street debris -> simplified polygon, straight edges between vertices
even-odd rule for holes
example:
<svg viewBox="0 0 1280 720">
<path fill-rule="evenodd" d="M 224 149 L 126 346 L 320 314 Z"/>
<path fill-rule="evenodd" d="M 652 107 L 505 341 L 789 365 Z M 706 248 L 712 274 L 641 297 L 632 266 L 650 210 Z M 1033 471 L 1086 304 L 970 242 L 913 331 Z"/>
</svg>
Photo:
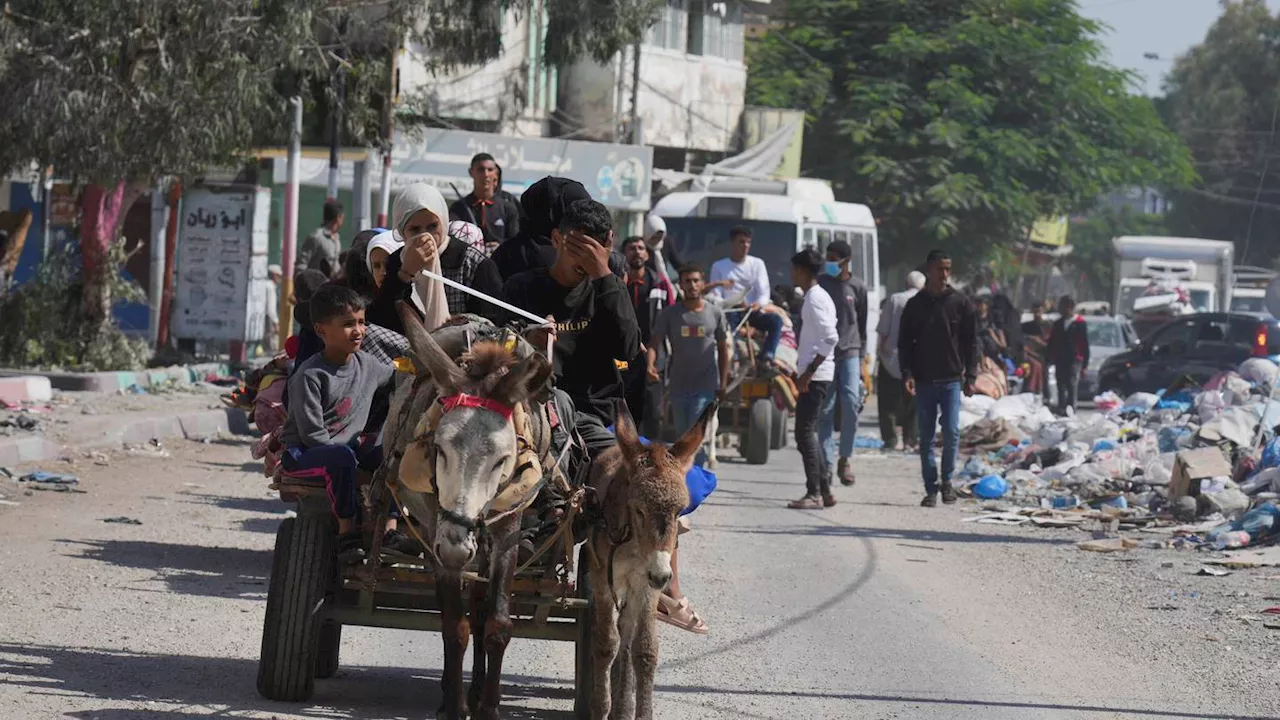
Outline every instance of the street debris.
<svg viewBox="0 0 1280 720">
<path fill-rule="evenodd" d="M 1139 543 L 1128 538 L 1118 537 L 1084 541 L 1077 543 L 1077 547 L 1082 550 L 1104 553 L 1123 552 L 1139 546 Z"/>
<path fill-rule="evenodd" d="M 43 471 L 34 471 L 18 478 L 18 482 L 28 488 L 34 490 L 83 493 L 84 491 L 75 487 L 79 482 L 78 476 L 67 473 L 63 473 Z"/>
<path fill-rule="evenodd" d="M 1230 575 L 1232 571 L 1203 566 L 1199 570 L 1196 574 L 1200 576 L 1206 576 L 1221 577 Z"/>
<path fill-rule="evenodd" d="M 115 517 L 105 518 L 101 522 L 115 524 L 140 525 L 144 524 L 139 520 L 124 516 L 119 516 Z"/>
<path fill-rule="evenodd" d="M 1241 551 L 1280 541 L 1280 396 L 1273 396 L 1280 368 L 1267 358 L 1250 358 L 1235 371 L 1221 372 L 1200 387 L 1185 377 L 1159 393 L 1135 393 L 1124 399 L 1111 391 L 1095 397 L 1096 416 L 1058 418 L 1032 393 L 996 399 L 979 395 L 963 398 L 960 412 L 961 448 L 968 456 L 955 481 L 959 493 L 985 502 L 978 516 L 963 518 L 963 522 L 1044 528 L 1076 528 L 1103 537 L 1078 544 L 1081 549 L 1115 553 L 1135 547 L 1229 551 L 1209 562 L 1230 567 L 1269 565 L 1280 560 L 1265 554 L 1243 557 Z M 1148 540 L 1113 537 L 1124 531 L 1157 536 Z"/>
</svg>

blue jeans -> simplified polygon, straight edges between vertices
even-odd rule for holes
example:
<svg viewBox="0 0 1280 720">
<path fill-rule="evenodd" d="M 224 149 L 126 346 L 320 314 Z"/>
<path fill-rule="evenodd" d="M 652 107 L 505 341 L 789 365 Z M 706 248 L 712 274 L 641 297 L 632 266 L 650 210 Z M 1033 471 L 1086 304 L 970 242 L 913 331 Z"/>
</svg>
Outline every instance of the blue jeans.
<svg viewBox="0 0 1280 720">
<path fill-rule="evenodd" d="M 750 316 L 747 322 L 749 326 L 765 334 L 764 339 L 761 344 L 760 356 L 770 360 L 774 358 L 781 340 L 784 324 L 782 317 L 774 313 L 754 312 Z M 728 313 L 726 318 L 732 329 L 742 321 L 743 312 Z"/>
<path fill-rule="evenodd" d="M 335 516 L 341 519 L 354 519 L 359 516 L 360 506 L 359 493 L 354 472 L 358 467 L 374 472 L 382 462 L 382 447 L 370 443 L 363 447 L 356 441 L 349 445 L 328 445 L 309 447 L 288 447 L 281 457 L 281 463 L 287 471 L 321 468 L 325 468 L 329 476 L 327 486 L 329 497 Z"/>
<path fill-rule="evenodd" d="M 923 480 L 927 494 L 938 492 L 938 469 L 933 452 L 933 445 L 940 416 L 943 437 L 942 458 L 942 484 L 950 484 L 955 469 L 959 438 L 958 429 L 958 417 L 962 395 L 962 382 L 958 380 L 931 383 L 917 383 L 916 392 Z"/>
<path fill-rule="evenodd" d="M 701 393 L 680 393 L 670 392 L 670 398 L 674 427 L 677 438 L 691 428 L 706 408 L 715 398 L 715 392 Z M 700 449 L 694 463 L 700 466 L 705 464 L 706 458 L 705 449 Z"/>
<path fill-rule="evenodd" d="M 836 467 L 835 419 L 837 400 L 840 404 L 841 416 L 839 458 L 849 458 L 853 456 L 859 416 L 862 406 L 862 392 L 860 355 L 855 354 L 849 357 L 835 359 L 835 383 L 833 389 L 829 392 L 821 409 L 819 425 L 819 435 L 824 461 L 828 467 Z"/>
</svg>

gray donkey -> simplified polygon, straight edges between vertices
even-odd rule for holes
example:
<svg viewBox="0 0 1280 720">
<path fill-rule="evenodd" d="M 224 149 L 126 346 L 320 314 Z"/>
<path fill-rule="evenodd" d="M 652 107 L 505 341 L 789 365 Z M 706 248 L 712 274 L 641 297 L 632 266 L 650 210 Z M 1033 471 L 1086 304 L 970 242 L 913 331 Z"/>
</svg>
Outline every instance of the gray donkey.
<svg viewBox="0 0 1280 720">
<path fill-rule="evenodd" d="M 587 541 L 594 619 L 592 651 L 594 682 L 590 713 L 593 720 L 651 720 L 653 716 L 653 688 L 659 648 L 654 618 L 660 594 L 672 577 L 671 557 L 676 545 L 678 514 L 690 503 L 685 479 L 719 406 L 713 401 L 693 426 L 669 448 L 659 444 L 643 445 L 625 405 L 621 405 L 617 425 L 617 445 L 595 460 L 589 482 L 595 494 L 601 521 Z"/>
<path fill-rule="evenodd" d="M 398 501 L 423 528 L 419 534 L 434 560 L 444 648 L 441 717 L 452 720 L 463 717 L 468 703 L 472 718 L 496 720 L 501 697 L 500 678 L 505 650 L 511 638 L 510 594 L 516 568 L 521 511 L 537 494 L 549 454 L 550 435 L 545 416 L 531 398 L 545 391 L 552 369 L 546 358 L 534 352 L 518 358 L 514 343 L 478 341 L 455 360 L 422 325 L 414 312 L 399 304 L 418 375 L 411 389 L 402 387 L 394 397 L 385 440 L 392 459 L 387 483 Z M 486 596 L 473 604 L 470 620 L 464 606 L 464 573 L 478 557 L 478 571 L 488 578 Z M 476 640 L 471 696 L 463 695 L 463 660 L 472 629 Z M 454 330 L 447 328 L 436 332 L 445 341 Z"/>
</svg>

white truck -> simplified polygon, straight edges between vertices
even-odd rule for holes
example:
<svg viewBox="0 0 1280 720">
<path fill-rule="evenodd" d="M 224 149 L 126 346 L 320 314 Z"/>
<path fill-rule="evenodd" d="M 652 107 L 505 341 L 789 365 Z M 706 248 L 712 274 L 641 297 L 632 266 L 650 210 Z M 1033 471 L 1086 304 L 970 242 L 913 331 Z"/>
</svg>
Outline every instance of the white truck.
<svg viewBox="0 0 1280 720">
<path fill-rule="evenodd" d="M 1193 312 L 1225 312 L 1230 309 L 1232 296 L 1234 247 L 1231 242 L 1189 238 L 1150 236 L 1126 236 L 1113 238 L 1115 295 L 1114 310 L 1119 316 L 1159 312 L 1174 314 Z"/>
<path fill-rule="evenodd" d="M 1261 314 L 1268 313 L 1265 302 L 1267 286 L 1280 275 L 1275 271 L 1264 268 L 1249 266 L 1235 266 L 1233 273 L 1233 287 L 1230 308 L 1232 312 L 1239 312 Z"/>
</svg>

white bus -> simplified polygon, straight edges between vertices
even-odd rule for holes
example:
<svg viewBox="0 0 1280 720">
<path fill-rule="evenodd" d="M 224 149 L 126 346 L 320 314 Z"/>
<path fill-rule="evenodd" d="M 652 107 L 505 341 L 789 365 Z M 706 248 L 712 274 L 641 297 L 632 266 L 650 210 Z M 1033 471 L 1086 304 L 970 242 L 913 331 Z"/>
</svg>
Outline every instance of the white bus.
<svg viewBox="0 0 1280 720">
<path fill-rule="evenodd" d="M 865 283 L 868 293 L 867 341 L 863 351 L 874 358 L 880 304 L 885 297 L 881 279 L 876 224 L 871 211 L 866 205 L 837 202 L 827 181 L 808 179 L 774 181 L 715 177 L 703 191 L 675 192 L 662 197 L 651 211 L 665 220 L 669 239 L 683 262 L 694 262 L 708 269 L 713 262 L 729 255 L 729 231 L 738 224 L 752 229 L 751 254 L 762 259 L 768 268 L 773 289 L 791 289 L 790 258 L 803 247 L 812 247 L 824 254 L 831 241 L 844 240 L 852 247 L 851 272 Z"/>
</svg>

